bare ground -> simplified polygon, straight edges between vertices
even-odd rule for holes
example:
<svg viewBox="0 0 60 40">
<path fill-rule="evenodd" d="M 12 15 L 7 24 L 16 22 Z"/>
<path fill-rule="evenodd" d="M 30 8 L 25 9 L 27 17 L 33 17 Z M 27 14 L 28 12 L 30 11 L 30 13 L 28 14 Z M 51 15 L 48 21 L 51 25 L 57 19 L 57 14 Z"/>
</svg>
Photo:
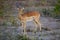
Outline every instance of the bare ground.
<svg viewBox="0 0 60 40">
<path fill-rule="evenodd" d="M 34 26 L 33 22 L 27 22 L 27 29 L 26 27 L 27 34 L 29 38 L 34 39 L 34 38 L 38 40 L 60 40 L 60 22 L 56 22 L 56 20 L 50 17 L 41 17 L 40 19 L 42 27 L 42 31 L 40 33 L 39 29 L 35 34 L 33 31 L 35 28 L 35 24 Z M 20 26 L 0 26 L 0 40 L 12 40 L 10 39 L 15 40 L 15 36 L 19 34 L 20 35 L 24 34 L 23 33 L 23 28 Z"/>
</svg>

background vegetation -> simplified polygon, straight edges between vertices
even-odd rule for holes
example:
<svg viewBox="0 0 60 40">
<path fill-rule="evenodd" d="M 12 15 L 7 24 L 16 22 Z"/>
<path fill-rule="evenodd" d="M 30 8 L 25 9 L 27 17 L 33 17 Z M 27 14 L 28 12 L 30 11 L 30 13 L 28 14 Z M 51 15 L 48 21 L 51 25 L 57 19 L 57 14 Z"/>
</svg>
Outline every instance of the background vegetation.
<svg viewBox="0 0 60 40">
<path fill-rule="evenodd" d="M 16 9 L 13 10 L 14 7 L 12 6 L 17 4 L 13 4 L 16 0 L 15 1 L 10 0 L 9 1 L 7 0 L 5 1 L 5 0 L 0 0 L 0 23 L 2 23 L 3 22 L 3 24 L 2 24 L 3 26 L 7 26 L 8 24 L 11 24 L 12 26 L 16 26 L 17 25 L 17 22 L 16 23 L 15 16 L 12 16 L 15 11 L 14 10 Z M 60 19 L 60 0 L 57 0 L 57 2 L 53 6 L 54 6 L 53 10 L 51 10 L 48 8 L 48 9 L 44 8 L 42 9 L 42 12 L 44 14 L 44 18 L 46 16 L 48 17 L 49 16 L 49 17 L 57 18 L 57 19 Z M 33 1 L 28 1 L 28 2 L 26 2 L 26 5 L 24 1 L 22 2 L 22 4 L 20 3 L 21 6 L 25 6 L 25 7 L 41 7 L 42 4 L 42 7 L 44 6 L 44 7 L 48 5 L 48 3 L 45 0 L 43 0 L 40 2 L 40 1 L 38 1 L 36 2 L 36 1 L 34 1 L 35 3 L 33 3 Z M 15 38 L 8 33 L 8 34 L 5 35 L 3 36 L 6 36 L 6 38 L 10 38 L 6 40 L 13 40 L 13 38 L 14 38 L 14 40 L 15 40 L 15 38 L 18 40 L 28 40 L 30 38 L 24 37 L 24 36 L 20 36 L 19 34 L 17 38 L 15 37 Z M 40 11 L 40 8 L 39 11 Z M 4 20 L 4 21 L 1 20 Z M 1 26 L 1 24 L 0 25 Z M 11 2 L 11 3 L 10 3 Z M 47 4 L 46 3 L 47 3 Z M 52 5 L 52 4 L 51 4 Z M 50 6 L 50 5 L 49 5 Z M 14 11 L 14 12 L 13 11 Z M 1 37 L 0 38 L 1 38 Z M 5 40 L 5 39 L 4 39 Z"/>
<path fill-rule="evenodd" d="M 55 16 L 54 14 L 55 18 L 60 18 L 60 0 L 58 0 L 55 6 L 54 10 Z"/>
</svg>

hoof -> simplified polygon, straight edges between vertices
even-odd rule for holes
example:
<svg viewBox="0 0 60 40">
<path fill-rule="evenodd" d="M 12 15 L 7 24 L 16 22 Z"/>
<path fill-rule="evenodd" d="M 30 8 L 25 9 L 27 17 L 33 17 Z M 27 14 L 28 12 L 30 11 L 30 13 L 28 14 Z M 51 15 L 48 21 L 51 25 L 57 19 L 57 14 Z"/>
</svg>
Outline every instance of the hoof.
<svg viewBox="0 0 60 40">
<path fill-rule="evenodd" d="M 35 33 L 38 31 L 36 30 L 32 31 Z"/>
</svg>

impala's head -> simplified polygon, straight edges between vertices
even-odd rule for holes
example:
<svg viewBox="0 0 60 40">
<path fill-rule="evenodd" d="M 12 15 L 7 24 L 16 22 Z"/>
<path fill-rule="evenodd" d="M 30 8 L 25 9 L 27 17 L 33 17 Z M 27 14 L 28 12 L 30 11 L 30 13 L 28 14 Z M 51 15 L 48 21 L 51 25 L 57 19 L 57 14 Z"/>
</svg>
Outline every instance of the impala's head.
<svg viewBox="0 0 60 40">
<path fill-rule="evenodd" d="M 23 8 L 17 8 L 19 11 L 23 11 L 24 10 L 24 6 Z"/>
<path fill-rule="evenodd" d="M 24 12 L 24 7 L 22 8 L 17 8 L 19 13 L 19 14 L 23 14 L 24 13 L 23 10 Z"/>
</svg>

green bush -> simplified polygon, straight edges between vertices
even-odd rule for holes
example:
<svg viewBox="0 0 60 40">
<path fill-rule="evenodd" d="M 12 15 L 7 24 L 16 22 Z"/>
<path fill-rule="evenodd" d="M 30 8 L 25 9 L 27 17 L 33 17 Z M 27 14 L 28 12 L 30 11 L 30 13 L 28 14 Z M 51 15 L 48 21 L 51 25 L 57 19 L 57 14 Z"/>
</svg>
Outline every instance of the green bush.
<svg viewBox="0 0 60 40">
<path fill-rule="evenodd" d="M 60 0 L 57 0 L 57 2 L 54 9 L 55 16 L 53 17 L 58 18 L 60 19 Z"/>
<path fill-rule="evenodd" d="M 29 38 L 24 35 L 25 36 L 21 35 L 18 35 L 17 38 L 17 40 L 31 40 Z"/>
</svg>

